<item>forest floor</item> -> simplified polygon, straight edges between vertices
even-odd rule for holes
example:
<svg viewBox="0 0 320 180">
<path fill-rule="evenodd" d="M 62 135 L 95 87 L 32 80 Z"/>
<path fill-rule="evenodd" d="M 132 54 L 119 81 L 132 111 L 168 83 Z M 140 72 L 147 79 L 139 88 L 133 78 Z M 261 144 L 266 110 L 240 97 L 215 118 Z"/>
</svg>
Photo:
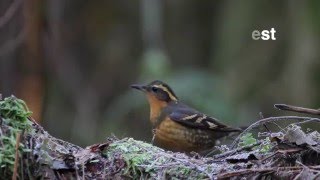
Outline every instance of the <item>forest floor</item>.
<svg viewBox="0 0 320 180">
<path fill-rule="evenodd" d="M 215 148 L 221 152 L 219 154 L 204 156 L 195 153 L 189 155 L 167 151 L 147 143 L 129 138 L 119 139 L 110 136 L 105 142 L 83 148 L 51 136 L 38 124 L 30 117 L 31 113 L 23 101 L 12 96 L 0 100 L 0 179 L 132 179 L 240 179 L 244 177 L 250 179 L 273 178 L 298 179 L 320 179 L 320 132 L 304 128 L 306 124 L 314 124 L 319 127 L 320 119 L 312 116 L 320 114 L 320 110 L 302 108 L 283 105 L 274 105 L 280 109 L 306 113 L 311 117 L 289 116 L 261 118 L 247 128 L 229 145 L 222 145 Z M 286 122 L 288 126 L 282 127 L 277 122 Z M 259 128 L 264 130 L 253 134 L 253 130 Z M 274 126 L 276 130 L 271 131 L 269 126 Z"/>
</svg>

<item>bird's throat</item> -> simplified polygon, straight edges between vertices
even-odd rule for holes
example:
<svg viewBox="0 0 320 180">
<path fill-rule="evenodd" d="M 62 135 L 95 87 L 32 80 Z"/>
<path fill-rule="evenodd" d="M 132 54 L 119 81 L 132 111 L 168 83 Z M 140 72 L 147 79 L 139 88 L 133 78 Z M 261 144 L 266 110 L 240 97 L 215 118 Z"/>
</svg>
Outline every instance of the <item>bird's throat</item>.
<svg viewBox="0 0 320 180">
<path fill-rule="evenodd" d="M 157 120 L 158 121 L 162 111 L 164 107 L 166 107 L 168 103 L 163 101 L 159 101 L 159 100 L 152 96 L 148 96 L 148 100 L 150 105 L 150 120 L 152 124 L 153 125 L 157 124 Z"/>
</svg>

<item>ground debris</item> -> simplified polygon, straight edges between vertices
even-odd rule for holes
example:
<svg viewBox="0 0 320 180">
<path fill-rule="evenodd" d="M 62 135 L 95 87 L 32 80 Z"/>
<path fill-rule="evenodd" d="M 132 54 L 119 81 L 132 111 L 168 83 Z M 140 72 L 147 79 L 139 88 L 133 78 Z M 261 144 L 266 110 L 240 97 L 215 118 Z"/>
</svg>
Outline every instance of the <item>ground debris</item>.
<svg viewBox="0 0 320 180">
<path fill-rule="evenodd" d="M 318 144 L 314 139 L 313 141 L 312 135 L 308 134 L 308 135 L 304 132 L 301 129 L 301 127 L 293 124 L 289 126 L 284 137 L 284 139 L 288 140 L 289 142 L 294 143 L 298 145 L 309 145 L 313 146 Z"/>
<path fill-rule="evenodd" d="M 293 123 L 285 128 L 279 129 L 279 132 L 260 132 L 261 137 L 251 133 L 252 129 L 264 123 L 288 120 L 315 121 L 319 123 L 320 119 L 315 118 L 290 116 L 265 118 L 258 121 L 247 128 L 235 141 L 231 147 L 220 148 L 223 153 L 212 156 L 204 157 L 194 154 L 175 153 L 161 149 L 148 143 L 128 138 L 118 139 L 114 137 L 109 138 L 104 142 L 96 144 L 83 148 L 53 137 L 49 134 L 38 124 L 30 118 L 30 114 L 24 102 L 13 97 L 0 100 L 0 116 L 1 120 L 0 131 L 0 177 L 10 178 L 16 176 L 22 179 L 123 179 L 129 178 L 134 179 L 239 179 L 243 178 L 252 179 L 264 178 L 268 179 L 272 178 L 305 179 L 318 179 L 320 172 L 320 157 L 319 153 L 320 135 L 317 131 L 306 133 L 297 123 Z M 19 153 L 14 153 L 18 147 Z M 19 139 L 18 144 L 15 139 Z M 17 157 L 20 161 L 15 161 Z"/>
</svg>

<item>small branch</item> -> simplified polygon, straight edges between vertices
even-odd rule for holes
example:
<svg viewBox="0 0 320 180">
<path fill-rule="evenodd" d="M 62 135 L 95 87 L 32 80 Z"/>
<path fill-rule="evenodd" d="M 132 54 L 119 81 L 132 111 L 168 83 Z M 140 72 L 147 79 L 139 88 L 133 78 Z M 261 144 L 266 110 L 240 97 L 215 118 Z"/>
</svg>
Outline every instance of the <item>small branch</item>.
<svg viewBox="0 0 320 180">
<path fill-rule="evenodd" d="M 16 138 L 15 154 L 15 158 L 14 167 L 13 173 L 12 180 L 16 180 L 17 178 L 18 171 L 17 173 L 19 158 L 19 146 L 21 137 L 21 133 L 17 133 Z"/>
<path fill-rule="evenodd" d="M 261 163 L 262 163 L 271 158 L 279 154 L 283 154 L 294 153 L 299 152 L 303 150 L 302 148 L 291 148 L 293 149 L 278 150 L 272 154 L 262 159 L 261 158 Z"/>
<path fill-rule="evenodd" d="M 241 147 L 228 151 L 224 153 L 218 154 L 213 156 L 214 161 L 217 161 L 215 160 L 223 158 L 229 156 L 230 156 L 237 153 L 242 151 L 245 150 L 250 149 L 261 144 L 263 142 L 259 141 L 256 141 L 258 142 L 251 145 L 242 147 Z M 209 162 L 211 162 L 210 160 Z"/>
<path fill-rule="evenodd" d="M 218 179 L 232 178 L 232 177 L 244 175 L 252 173 L 262 173 L 279 172 L 284 171 L 286 172 L 297 173 L 295 174 L 300 173 L 303 168 L 302 166 L 295 166 L 291 167 L 282 167 L 268 168 L 250 169 L 242 169 L 238 171 L 229 172 L 220 174 L 218 175 Z M 319 168 L 318 166 L 308 166 L 308 168 L 316 170 L 320 169 Z"/>
<path fill-rule="evenodd" d="M 282 110 L 296 112 L 315 115 L 320 115 L 320 110 L 314 109 L 306 108 L 295 106 L 283 104 L 275 104 L 274 107 L 280 110 Z"/>
</svg>

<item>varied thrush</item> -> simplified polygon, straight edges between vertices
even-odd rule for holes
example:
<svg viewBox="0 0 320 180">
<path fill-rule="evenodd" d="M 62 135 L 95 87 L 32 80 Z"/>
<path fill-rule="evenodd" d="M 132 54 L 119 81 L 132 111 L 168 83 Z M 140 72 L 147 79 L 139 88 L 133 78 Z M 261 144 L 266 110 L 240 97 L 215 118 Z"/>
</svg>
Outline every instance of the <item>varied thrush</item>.
<svg viewBox="0 0 320 180">
<path fill-rule="evenodd" d="M 131 87 L 142 91 L 147 95 L 150 107 L 150 120 L 154 128 L 155 142 L 158 146 L 171 151 L 187 152 L 204 152 L 207 150 L 212 149 L 218 139 L 227 136 L 232 132 L 239 132 L 241 129 L 230 127 L 221 123 L 216 119 L 208 116 L 192 108 L 191 108 L 179 101 L 173 90 L 165 83 L 157 80 L 145 85 L 136 85 L 138 84 L 131 85 Z"/>
</svg>

